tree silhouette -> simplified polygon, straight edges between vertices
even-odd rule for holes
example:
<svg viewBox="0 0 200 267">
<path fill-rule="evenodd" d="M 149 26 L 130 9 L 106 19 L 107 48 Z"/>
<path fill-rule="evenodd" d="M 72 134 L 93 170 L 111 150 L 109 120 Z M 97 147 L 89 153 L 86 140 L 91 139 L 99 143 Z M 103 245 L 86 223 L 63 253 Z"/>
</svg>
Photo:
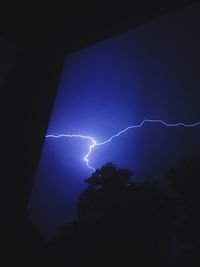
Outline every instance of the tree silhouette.
<svg viewBox="0 0 200 267">
<path fill-rule="evenodd" d="M 167 177 L 169 185 L 172 191 L 175 195 L 176 200 L 179 213 L 178 228 L 178 234 L 180 239 L 184 242 L 187 254 L 195 256 L 200 254 L 200 215 L 200 196 L 199 192 L 200 184 L 200 156 L 195 156 L 191 160 L 187 160 L 182 161 L 174 168 L 169 171 Z"/>
<path fill-rule="evenodd" d="M 140 185 L 133 181 L 132 173 L 128 170 L 118 168 L 110 162 L 98 170 L 89 178 L 84 181 L 88 184 L 88 187 L 80 196 L 78 204 L 79 221 L 83 228 L 87 230 L 87 237 L 93 245 L 97 243 L 100 244 L 105 243 L 114 250 L 114 254 L 118 253 L 125 256 L 128 252 L 132 254 L 135 250 L 135 256 L 149 256 L 151 255 L 164 258 L 168 257 L 170 250 L 170 242 L 173 231 L 174 223 L 176 212 L 173 201 L 165 191 L 161 189 L 160 184 L 153 182 L 147 182 Z M 120 243 L 124 246 L 119 248 Z M 130 242 L 131 247 L 128 246 Z"/>
<path fill-rule="evenodd" d="M 199 209 L 200 197 L 198 192 L 200 173 L 200 158 L 196 157 L 190 161 L 183 161 L 176 167 L 169 171 L 167 178 L 169 187 L 162 186 L 156 181 L 147 181 L 140 184 L 134 181 L 133 173 L 126 169 L 119 168 L 112 163 L 108 163 L 101 168 L 95 171 L 90 177 L 85 180 L 88 186 L 80 195 L 77 205 L 78 211 L 78 221 L 69 224 L 63 225 L 58 234 L 51 244 L 49 251 L 65 263 L 67 251 L 67 259 L 71 258 L 79 260 L 83 263 L 94 264 L 97 258 L 103 264 L 108 263 L 109 260 L 114 264 L 125 261 L 134 263 L 138 260 L 143 264 L 148 259 L 148 263 L 157 266 L 174 266 L 187 264 L 191 263 L 186 256 L 198 256 L 199 248 L 200 232 L 199 228 L 200 222 L 199 216 L 200 208 Z"/>
<path fill-rule="evenodd" d="M 125 200 L 127 202 L 128 191 L 130 191 L 130 185 L 132 188 L 135 184 L 130 181 L 132 174 L 131 172 L 125 169 L 119 169 L 111 163 L 108 163 L 98 170 L 93 173 L 91 177 L 84 181 L 88 184 L 88 188 L 81 194 L 77 205 L 79 214 L 79 221 L 89 223 L 108 217 L 113 216 L 115 212 L 119 213 L 119 209 L 123 206 Z"/>
</svg>

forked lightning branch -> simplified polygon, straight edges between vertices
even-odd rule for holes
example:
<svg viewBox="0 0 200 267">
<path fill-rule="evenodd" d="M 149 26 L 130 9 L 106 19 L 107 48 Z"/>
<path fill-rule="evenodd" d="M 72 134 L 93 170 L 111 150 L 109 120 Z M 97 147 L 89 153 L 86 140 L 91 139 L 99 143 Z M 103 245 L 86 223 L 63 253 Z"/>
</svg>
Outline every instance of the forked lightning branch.
<svg viewBox="0 0 200 267">
<path fill-rule="evenodd" d="M 183 122 L 173 123 L 167 123 L 161 120 L 145 119 L 140 124 L 136 125 L 132 125 L 127 127 L 128 128 L 123 129 L 117 133 L 113 135 L 108 139 L 104 141 L 100 142 L 97 142 L 93 137 L 85 135 L 77 134 L 60 134 L 58 135 L 54 134 L 50 134 L 46 135 L 46 138 L 52 138 L 56 139 L 63 138 L 76 138 L 90 141 L 87 154 L 85 155 L 83 159 L 85 162 L 88 168 L 92 169 L 93 171 L 97 170 L 92 166 L 90 165 L 89 160 L 90 157 L 95 147 L 100 146 L 102 146 L 110 142 L 115 138 L 121 137 L 119 136 L 123 134 L 132 129 L 139 128 L 148 123 L 154 123 L 154 124 L 158 123 L 166 127 L 186 127 L 188 128 L 200 126 L 200 122 L 193 123 L 189 124 L 181 123 Z"/>
</svg>

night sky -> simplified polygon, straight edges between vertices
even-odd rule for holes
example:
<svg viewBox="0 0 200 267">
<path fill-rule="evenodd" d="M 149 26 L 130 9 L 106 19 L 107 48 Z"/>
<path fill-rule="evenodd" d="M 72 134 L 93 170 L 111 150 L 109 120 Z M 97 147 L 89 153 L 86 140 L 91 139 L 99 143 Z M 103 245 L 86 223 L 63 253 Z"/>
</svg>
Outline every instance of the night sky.
<svg viewBox="0 0 200 267">
<path fill-rule="evenodd" d="M 199 31 L 200 19 L 199 15 L 200 5 L 196 4 L 192 7 L 183 9 L 133 29 L 70 55 L 66 59 L 60 81 L 59 88 L 48 129 L 46 134 L 79 134 L 91 136 L 99 142 L 104 141 L 113 135 L 131 125 L 139 124 L 145 119 L 160 119 L 169 123 L 183 122 L 187 124 L 200 121 L 200 81 L 199 77 L 200 63 L 200 36 Z M 63 138 L 61 139 L 45 139 L 30 203 L 34 223 L 40 226 L 43 233 L 49 236 L 55 231 L 56 227 L 75 218 L 76 214 L 76 202 L 80 192 L 87 186 L 82 182 L 91 175 L 92 171 L 88 169 L 83 159 L 88 150 L 89 141 L 75 138 Z M 166 171 L 180 160 L 185 159 L 200 152 L 200 127 L 190 128 L 168 128 L 158 124 L 145 124 L 142 128 L 130 130 L 110 143 L 95 149 L 90 158 L 91 165 L 97 168 L 108 162 L 112 162 L 120 167 L 132 170 L 137 181 L 161 177 Z"/>
</svg>

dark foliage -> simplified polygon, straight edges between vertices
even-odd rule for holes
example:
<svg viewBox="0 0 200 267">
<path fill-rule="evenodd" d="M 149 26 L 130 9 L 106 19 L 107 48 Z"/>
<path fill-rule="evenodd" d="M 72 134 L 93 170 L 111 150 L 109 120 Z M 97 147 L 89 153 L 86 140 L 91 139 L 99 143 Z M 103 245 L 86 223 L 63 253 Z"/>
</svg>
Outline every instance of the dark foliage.
<svg viewBox="0 0 200 267">
<path fill-rule="evenodd" d="M 167 173 L 166 179 L 168 186 L 161 186 L 158 182 L 154 181 L 144 182 L 141 184 L 134 182 L 133 174 L 128 170 L 119 168 L 111 163 L 108 163 L 100 169 L 95 172 L 92 176 L 85 180 L 88 186 L 80 195 L 77 205 L 78 211 L 78 221 L 61 226 L 53 240 L 42 246 L 38 238 L 36 243 L 36 232 L 31 226 L 30 222 L 26 221 L 27 229 L 27 237 L 30 241 L 32 232 L 35 242 L 32 246 L 33 255 L 39 256 L 42 264 L 54 264 L 57 266 L 65 266 L 71 262 L 74 266 L 78 266 L 86 264 L 89 266 L 97 265 L 112 266 L 117 265 L 128 266 L 140 263 L 143 266 L 151 265 L 158 266 L 194 266 L 197 264 L 200 251 L 200 232 L 199 228 L 200 222 L 199 216 L 200 212 L 200 197 L 198 192 L 200 175 L 200 157 L 196 157 L 190 160 L 181 162 Z M 40 247 L 36 254 L 35 247 Z M 26 239 L 24 243 L 29 244 Z"/>
<path fill-rule="evenodd" d="M 196 256 L 200 254 L 200 196 L 199 192 L 200 184 L 200 156 L 197 156 L 188 161 L 181 161 L 177 167 L 169 171 L 168 176 L 168 181 L 171 189 L 175 196 L 176 201 L 179 214 L 179 226 L 177 231 L 179 238 L 184 244 L 186 253 L 191 256 Z"/>
<path fill-rule="evenodd" d="M 199 252 L 199 227 L 200 223 L 199 219 L 200 199 L 198 192 L 198 187 L 200 175 L 200 158 L 197 157 L 189 161 L 184 161 L 179 164 L 168 172 L 166 179 L 169 187 L 164 187 L 155 181 L 145 182 L 141 184 L 134 182 L 133 175 L 129 170 L 118 168 L 110 162 L 95 172 L 92 176 L 85 180 L 88 185 L 87 189 L 81 193 L 77 205 L 79 218 L 77 222 L 65 225 L 61 229 L 57 236 L 50 244 L 49 251 L 53 251 L 55 259 L 64 262 L 68 262 L 71 258 L 73 262 L 80 261 L 83 263 L 91 264 L 98 263 L 117 264 L 121 261 L 125 266 L 127 262 L 135 263 L 138 261 L 145 266 L 148 263 L 157 266 L 186 266 L 189 264 L 193 264 L 193 260 L 197 261 L 197 256 Z"/>
</svg>

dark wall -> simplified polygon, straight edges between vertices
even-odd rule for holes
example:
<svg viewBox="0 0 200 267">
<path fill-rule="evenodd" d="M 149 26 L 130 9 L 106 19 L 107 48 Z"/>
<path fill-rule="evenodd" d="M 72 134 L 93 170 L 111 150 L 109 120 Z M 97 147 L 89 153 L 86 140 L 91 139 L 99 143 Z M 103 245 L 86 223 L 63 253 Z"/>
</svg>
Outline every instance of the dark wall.
<svg viewBox="0 0 200 267">
<path fill-rule="evenodd" d="M 47 127 L 52 107 L 56 93 L 58 83 L 65 55 L 62 50 L 55 50 L 46 47 L 42 48 L 24 48 L 19 50 L 6 78 L 2 84 L 1 88 L 3 93 L 2 104 L 5 121 L 4 133 L 5 137 L 4 141 L 6 154 L 6 164 L 4 165 L 5 171 L 3 177 L 4 200 L 5 216 L 5 224 L 17 227 L 17 223 L 22 219 L 27 205 L 32 184 L 43 141 L 45 131 Z"/>
<path fill-rule="evenodd" d="M 1 85 L 6 77 L 7 73 L 8 75 L 9 70 L 12 65 L 15 58 L 17 52 L 17 48 L 12 44 L 9 42 L 5 40 L 0 38 L 0 85 Z"/>
</svg>

